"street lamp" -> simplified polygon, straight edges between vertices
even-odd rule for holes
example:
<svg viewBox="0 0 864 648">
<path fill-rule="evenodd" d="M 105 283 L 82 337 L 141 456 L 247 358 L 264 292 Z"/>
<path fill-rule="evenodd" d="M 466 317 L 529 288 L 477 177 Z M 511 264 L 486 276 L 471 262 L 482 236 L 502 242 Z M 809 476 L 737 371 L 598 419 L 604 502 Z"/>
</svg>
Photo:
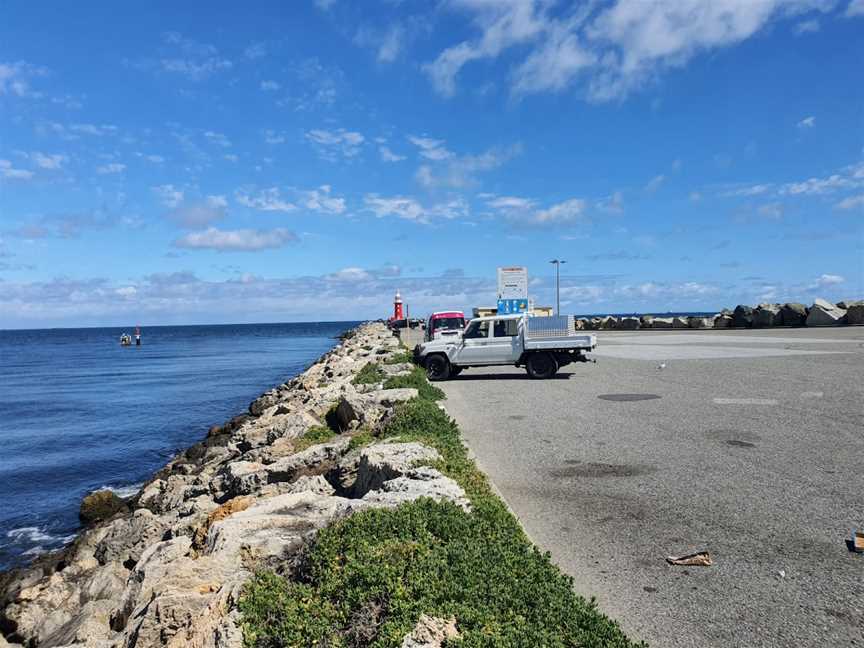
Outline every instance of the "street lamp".
<svg viewBox="0 0 864 648">
<path fill-rule="evenodd" d="M 566 263 L 566 260 L 555 259 L 549 262 L 556 266 L 556 314 L 560 316 L 560 265 Z"/>
</svg>

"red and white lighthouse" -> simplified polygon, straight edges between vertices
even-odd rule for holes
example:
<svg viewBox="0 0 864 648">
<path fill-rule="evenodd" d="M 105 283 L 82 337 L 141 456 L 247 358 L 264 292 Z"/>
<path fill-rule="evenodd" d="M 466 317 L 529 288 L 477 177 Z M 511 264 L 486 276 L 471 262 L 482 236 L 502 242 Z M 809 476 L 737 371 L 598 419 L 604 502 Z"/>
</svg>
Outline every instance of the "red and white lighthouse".
<svg viewBox="0 0 864 648">
<path fill-rule="evenodd" d="M 403 305 L 400 293 L 397 289 L 394 299 L 394 311 L 392 319 L 397 320 L 404 319 L 403 310 Z"/>
</svg>

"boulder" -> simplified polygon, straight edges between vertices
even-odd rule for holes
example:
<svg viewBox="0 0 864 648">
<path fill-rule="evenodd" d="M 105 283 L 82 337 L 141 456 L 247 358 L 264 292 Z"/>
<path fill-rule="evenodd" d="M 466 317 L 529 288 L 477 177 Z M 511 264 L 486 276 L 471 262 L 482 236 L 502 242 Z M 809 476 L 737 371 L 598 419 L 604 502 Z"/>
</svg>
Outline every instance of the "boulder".
<svg viewBox="0 0 864 648">
<path fill-rule="evenodd" d="M 586 328 L 586 320 L 582 318 L 578 318 L 580 319 L 574 319 L 574 324 L 575 330 L 585 330 Z"/>
<path fill-rule="evenodd" d="M 653 317 L 651 328 L 658 329 L 669 329 L 673 328 L 673 318 L 669 317 Z"/>
<path fill-rule="evenodd" d="M 618 323 L 618 319 L 614 317 L 610 316 L 606 316 L 600 320 L 599 327 L 597 327 L 601 330 L 613 330 L 617 327 Z"/>
<path fill-rule="evenodd" d="M 303 451 L 280 459 L 264 467 L 268 483 L 285 482 L 292 482 L 304 475 L 314 476 L 326 473 L 335 467 L 347 449 L 351 439 L 344 438 L 333 442 L 314 445 Z"/>
<path fill-rule="evenodd" d="M 348 457 L 340 466 L 340 472 L 348 474 L 356 472 L 356 481 L 352 484 L 343 483 L 343 487 L 348 488 L 354 497 L 361 497 L 370 491 L 378 489 L 386 482 L 403 475 L 421 463 L 430 463 L 442 459 L 436 450 L 417 442 L 407 443 L 377 443 L 363 448 L 357 457 Z M 356 460 L 356 471 L 353 467 Z"/>
<path fill-rule="evenodd" d="M 779 315 L 780 325 L 785 326 L 798 327 L 805 326 L 808 310 L 803 304 L 797 303 L 785 303 L 780 309 Z"/>
<path fill-rule="evenodd" d="M 391 407 L 399 403 L 405 402 L 418 396 L 418 390 L 415 388 L 397 388 L 395 389 L 384 389 L 373 392 L 371 396 L 371 401 L 378 405 L 386 407 Z"/>
<path fill-rule="evenodd" d="M 689 322 L 688 318 L 684 317 L 680 317 L 676 316 L 676 317 L 672 318 L 672 328 L 678 329 L 689 328 Z"/>
<path fill-rule="evenodd" d="M 421 497 L 426 497 L 439 501 L 449 501 L 459 506 L 466 511 L 470 511 L 470 504 L 462 488 L 453 480 L 431 467 L 425 466 L 408 470 L 403 476 L 384 482 L 380 489 L 367 492 L 359 501 L 375 506 L 394 507 L 407 502 L 413 501 Z"/>
<path fill-rule="evenodd" d="M 764 303 L 758 305 L 753 312 L 753 317 L 752 324 L 753 328 L 767 328 L 779 325 L 782 320 L 779 315 L 781 308 L 779 304 L 774 304 Z"/>
<path fill-rule="evenodd" d="M 447 640 L 458 639 L 460 635 L 456 628 L 456 621 L 454 617 L 446 619 L 421 614 L 420 618 L 411 633 L 404 637 L 400 648 L 440 648 Z"/>
<path fill-rule="evenodd" d="M 732 326 L 739 328 L 750 328 L 753 323 L 753 308 L 745 305 L 737 305 L 732 316 Z"/>
<path fill-rule="evenodd" d="M 854 325 L 859 326 L 864 325 L 864 301 L 859 301 L 849 304 L 846 316 L 848 325 Z"/>
<path fill-rule="evenodd" d="M 165 534 L 168 525 L 167 521 L 153 514 L 149 509 L 138 509 L 131 515 L 112 521 L 108 527 L 103 537 L 97 544 L 93 555 L 100 564 L 104 565 L 110 562 L 118 562 L 128 567 L 137 563 L 148 546 L 157 541 Z"/>
<path fill-rule="evenodd" d="M 623 317 L 619 320 L 616 328 L 620 330 L 635 330 L 639 329 L 641 323 L 639 318 L 635 317 Z"/>
<path fill-rule="evenodd" d="M 845 319 L 846 311 L 827 301 L 820 299 L 816 299 L 809 310 L 806 322 L 807 327 L 830 326 L 836 326 L 845 323 Z"/>
<path fill-rule="evenodd" d="M 380 369 L 388 376 L 407 375 L 413 370 L 414 366 L 410 363 L 399 363 L 390 365 L 385 364 L 380 366 Z"/>
<path fill-rule="evenodd" d="M 641 328 L 653 328 L 653 323 L 654 317 L 651 315 L 643 315 L 640 319 L 640 324 Z"/>
<path fill-rule="evenodd" d="M 728 328 L 732 325 L 733 319 L 731 315 L 723 313 L 720 313 L 713 318 L 713 328 Z"/>
<path fill-rule="evenodd" d="M 126 503 L 111 490 L 100 490 L 85 496 L 81 503 L 79 511 L 79 517 L 83 524 L 91 524 L 109 518 L 114 515 L 127 509 Z"/>
<path fill-rule="evenodd" d="M 713 318 L 705 317 L 689 317 L 688 322 L 689 328 L 696 329 L 713 328 Z"/>
</svg>

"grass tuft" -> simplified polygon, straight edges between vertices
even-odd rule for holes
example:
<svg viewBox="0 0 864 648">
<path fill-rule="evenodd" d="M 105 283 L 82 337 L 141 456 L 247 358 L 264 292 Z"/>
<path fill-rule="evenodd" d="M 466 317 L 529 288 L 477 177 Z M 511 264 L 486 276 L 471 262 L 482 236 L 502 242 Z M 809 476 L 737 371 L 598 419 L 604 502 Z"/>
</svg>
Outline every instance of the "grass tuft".
<svg viewBox="0 0 864 648">
<path fill-rule="evenodd" d="M 400 351 L 391 355 L 385 360 L 384 364 L 391 365 L 406 363 L 411 363 L 412 365 L 414 361 L 413 354 L 409 351 Z"/>
<path fill-rule="evenodd" d="M 385 376 L 384 372 L 381 370 L 377 363 L 369 362 L 360 369 L 351 382 L 356 385 L 367 384 L 375 384 L 384 380 Z"/>
<path fill-rule="evenodd" d="M 445 395 L 442 390 L 428 382 L 425 375 L 425 371 L 420 366 L 415 366 L 408 375 L 402 376 L 393 376 L 387 379 L 384 383 L 384 389 L 403 388 L 416 388 L 420 399 L 435 401 L 443 399 Z"/>
<path fill-rule="evenodd" d="M 294 441 L 292 445 L 295 452 L 299 452 L 319 443 L 325 443 L 333 438 L 337 435 L 331 428 L 323 426 L 314 426 L 309 428 L 305 434 Z"/>
</svg>

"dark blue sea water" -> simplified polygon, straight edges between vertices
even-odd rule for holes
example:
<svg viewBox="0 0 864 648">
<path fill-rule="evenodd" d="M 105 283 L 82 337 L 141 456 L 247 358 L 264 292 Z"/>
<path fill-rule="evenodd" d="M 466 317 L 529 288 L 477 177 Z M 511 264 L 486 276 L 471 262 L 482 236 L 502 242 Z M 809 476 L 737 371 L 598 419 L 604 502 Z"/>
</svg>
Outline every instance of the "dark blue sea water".
<svg viewBox="0 0 864 648">
<path fill-rule="evenodd" d="M 357 323 L 327 323 L 156 327 L 142 330 L 142 347 L 120 347 L 120 328 L 107 328 L 0 331 L 0 570 L 65 544 L 79 527 L 77 513 L 81 498 L 89 492 L 107 486 L 129 495 L 178 451 L 205 437 L 208 428 L 244 411 L 255 396 L 297 374 L 336 343 L 334 337 Z"/>
</svg>

